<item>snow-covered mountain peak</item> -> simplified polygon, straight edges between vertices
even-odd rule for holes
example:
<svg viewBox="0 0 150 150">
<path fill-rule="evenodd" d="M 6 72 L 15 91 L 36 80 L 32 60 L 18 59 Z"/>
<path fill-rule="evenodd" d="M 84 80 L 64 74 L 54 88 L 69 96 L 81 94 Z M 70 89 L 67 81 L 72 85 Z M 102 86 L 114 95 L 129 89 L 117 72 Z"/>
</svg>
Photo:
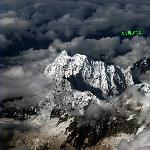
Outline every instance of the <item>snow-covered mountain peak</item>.
<svg viewBox="0 0 150 150">
<path fill-rule="evenodd" d="M 65 50 L 61 52 L 59 56 L 59 57 L 68 56 L 68 54 L 66 50 Z"/>
<path fill-rule="evenodd" d="M 102 61 L 98 61 L 88 60 L 88 58 L 84 55 L 77 54 L 73 56 L 72 57 L 68 55 L 66 51 L 62 51 L 60 55 L 57 57 L 53 63 L 48 65 L 46 68 L 44 73 L 46 77 L 48 77 L 50 81 L 54 81 L 58 83 L 67 80 L 71 83 L 71 86 L 77 90 L 82 91 L 89 91 L 94 95 L 99 98 L 105 98 L 110 96 L 114 96 L 120 94 L 126 87 L 134 84 L 130 70 L 126 70 L 119 68 L 121 67 L 111 65 L 107 65 L 103 62 Z"/>
<path fill-rule="evenodd" d="M 87 60 L 87 57 L 84 55 L 77 54 L 72 57 L 68 55 L 66 51 L 62 51 L 60 55 L 56 58 L 54 62 L 46 67 L 44 74 L 49 77 L 51 77 L 57 75 L 57 78 L 59 75 L 60 79 L 62 77 L 66 77 L 66 78 L 70 76 L 71 75 L 76 75 L 80 70 L 83 66 L 84 61 Z"/>
<path fill-rule="evenodd" d="M 145 58 L 140 60 L 127 68 L 127 69 L 120 68 L 119 66 L 109 65 L 101 61 L 97 61 L 89 60 L 85 55 L 77 54 L 73 56 L 72 57 L 68 55 L 66 51 L 62 51 L 60 55 L 57 57 L 53 63 L 48 65 L 45 70 L 44 74 L 50 79 L 48 80 L 52 80 L 58 83 L 64 81 L 64 80 L 68 80 L 73 88 L 80 91 L 89 91 L 94 95 L 99 98 L 106 99 L 116 96 L 122 93 L 126 88 L 135 84 L 138 84 L 142 82 L 138 79 L 139 74 L 144 72 L 150 69 L 150 59 Z"/>
</svg>

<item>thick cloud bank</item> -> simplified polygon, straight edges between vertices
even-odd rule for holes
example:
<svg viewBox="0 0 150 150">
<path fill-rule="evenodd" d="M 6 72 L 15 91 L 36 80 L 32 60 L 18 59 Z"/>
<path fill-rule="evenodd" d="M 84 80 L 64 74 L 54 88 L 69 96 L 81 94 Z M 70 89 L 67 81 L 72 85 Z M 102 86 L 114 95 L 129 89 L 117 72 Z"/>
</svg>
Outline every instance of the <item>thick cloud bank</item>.
<svg viewBox="0 0 150 150">
<path fill-rule="evenodd" d="M 144 1 L 135 3 L 130 1 L 120 2 L 111 0 L 99 3 L 98 0 L 94 1 L 88 0 L 89 1 L 81 0 L 72 1 L 62 0 L 50 1 L 46 0 L 42 1 L 36 0 L 31 1 L 29 0 L 24 1 L 14 0 L 6 0 L 0 2 L 0 53 L 4 55 L 8 55 L 13 54 L 17 51 L 23 50 L 34 47 L 36 49 L 40 48 L 44 48 L 57 39 L 63 42 L 70 42 L 74 39 L 82 37 L 86 39 L 88 38 L 93 39 L 99 39 L 93 43 L 99 44 L 99 40 L 104 37 L 120 36 L 120 32 L 134 27 L 143 28 L 146 32 L 149 27 L 149 15 L 150 9 L 148 5 L 147 6 L 148 1 Z M 87 42 L 86 47 L 92 47 L 92 43 Z M 116 44 L 119 54 L 120 47 L 119 49 Z M 112 45 L 112 49 L 114 50 L 114 45 Z"/>
<path fill-rule="evenodd" d="M 45 96 L 44 95 L 44 90 L 48 90 L 47 84 L 48 85 L 47 81 L 44 79 L 43 74 L 44 69 L 46 64 L 48 64 L 57 56 L 57 52 L 51 47 L 47 48 L 49 49 L 43 50 L 44 49 L 39 50 L 35 50 L 31 49 L 24 52 L 19 56 L 8 58 L 8 62 L 13 65 L 10 67 L 3 69 L 0 70 L 0 83 L 1 81 L 0 90 L 0 100 L 2 100 L 8 98 L 13 98 L 21 96 L 39 95 L 39 97 Z"/>
</svg>

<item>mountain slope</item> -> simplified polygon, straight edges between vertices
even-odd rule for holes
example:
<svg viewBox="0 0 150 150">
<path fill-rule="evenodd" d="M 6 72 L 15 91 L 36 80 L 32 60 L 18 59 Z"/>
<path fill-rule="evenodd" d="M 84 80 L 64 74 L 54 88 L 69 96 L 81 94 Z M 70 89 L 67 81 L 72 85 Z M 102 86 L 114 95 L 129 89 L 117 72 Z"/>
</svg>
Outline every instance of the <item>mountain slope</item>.
<svg viewBox="0 0 150 150">
<path fill-rule="evenodd" d="M 123 69 L 117 66 L 109 65 L 101 61 L 96 61 L 88 60 L 88 58 L 84 55 L 77 54 L 72 57 L 69 56 L 66 51 L 62 51 L 61 53 L 56 59 L 53 63 L 47 66 L 44 73 L 49 79 L 50 80 L 56 80 L 56 82 L 60 82 L 65 79 L 66 79 L 70 82 L 72 87 L 77 90 L 82 91 L 90 91 L 92 94 L 101 99 L 106 99 L 112 96 L 116 96 L 120 94 L 128 87 L 134 84 L 140 83 L 138 76 L 139 74 L 144 72 L 150 69 L 150 63 L 149 59 L 143 59 L 134 64 L 126 69 Z"/>
<path fill-rule="evenodd" d="M 27 122 L 39 127 L 41 133 L 53 139 L 53 138 L 60 139 L 60 143 L 56 145 L 57 149 L 62 148 L 70 147 L 79 149 L 93 146 L 94 145 L 99 142 L 102 147 L 100 140 L 110 138 L 110 139 L 118 133 L 125 133 L 129 135 L 137 133 L 138 134 L 150 125 L 149 119 L 150 93 L 150 85 L 146 83 L 142 83 L 138 78 L 140 74 L 145 72 L 150 69 L 150 62 L 147 58 L 142 59 L 125 69 L 121 68 L 117 66 L 109 65 L 101 61 L 94 61 L 90 60 L 84 55 L 77 54 L 72 57 L 68 55 L 66 51 L 63 51 L 55 60 L 53 63 L 47 66 L 44 73 L 49 83 L 49 89 L 48 93 L 45 92 L 40 102 L 36 107 L 31 107 L 28 103 L 29 108 L 21 107 L 16 109 L 12 109 L 12 106 L 20 106 L 19 103 L 23 100 L 22 97 L 11 100 L 2 101 L 1 106 L 3 106 L 2 117 L 11 117 L 17 119 L 23 120 L 27 119 Z M 48 141 L 43 141 L 47 147 L 51 147 Z M 27 137 L 32 133 L 26 132 Z M 9 105 L 10 110 L 6 110 Z M 24 138 L 24 133 L 20 135 Z M 39 134 L 39 139 L 43 137 Z M 13 117 L 12 112 L 16 115 Z M 26 145 L 30 145 L 27 141 Z M 37 144 L 38 147 L 40 144 Z"/>
</svg>

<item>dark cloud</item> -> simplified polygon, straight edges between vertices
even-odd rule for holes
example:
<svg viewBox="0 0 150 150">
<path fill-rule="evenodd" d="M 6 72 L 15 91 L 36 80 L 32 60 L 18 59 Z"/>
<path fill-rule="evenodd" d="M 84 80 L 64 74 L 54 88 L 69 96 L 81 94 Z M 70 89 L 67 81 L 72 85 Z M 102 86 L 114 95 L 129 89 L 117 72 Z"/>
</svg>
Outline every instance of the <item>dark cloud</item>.
<svg viewBox="0 0 150 150">
<path fill-rule="evenodd" d="M 126 67 L 132 64 L 140 59 L 144 57 L 150 57 L 150 41 L 149 37 L 145 38 L 144 37 L 140 37 L 136 36 L 129 40 L 130 39 L 127 39 L 123 40 L 123 43 L 127 46 L 131 48 L 131 51 L 122 56 L 119 56 L 115 58 L 114 59 L 115 64 Z"/>
<path fill-rule="evenodd" d="M 96 0 L 87 0 L 89 1 L 81 0 L 71 1 L 63 0 L 59 0 L 53 1 L 45 0 L 41 1 L 37 0 L 30 1 L 30 0 L 23 1 L 15 0 L 6 0 L 0 2 L 0 35 L 4 36 L 7 42 L 0 44 L 0 48 L 3 49 L 3 55 L 7 55 L 11 53 L 8 51 L 16 51 L 13 49 L 17 49 L 19 44 L 19 51 L 27 49 L 27 44 L 29 48 L 46 48 L 42 45 L 48 45 L 56 39 L 56 38 L 64 42 L 66 41 L 70 41 L 75 38 L 82 36 L 86 38 L 89 37 L 92 39 L 98 39 L 109 36 L 115 35 L 119 36 L 121 31 L 129 29 L 134 27 L 149 28 L 149 19 L 150 7 L 146 4 L 148 3 L 146 0 L 141 2 L 137 0 L 136 4 L 128 0 L 123 2 L 118 1 L 108 0 L 103 3 Z M 4 49 L 7 45 L 9 47 Z M 45 44 L 43 41 L 47 41 Z M 21 45 L 20 43 L 25 43 Z M 41 44 L 42 41 L 44 44 Z"/>
<path fill-rule="evenodd" d="M 5 35 L 4 34 L 0 34 L 0 47 L 3 48 L 4 48 L 9 45 L 12 44 L 12 41 L 7 39 Z"/>
</svg>

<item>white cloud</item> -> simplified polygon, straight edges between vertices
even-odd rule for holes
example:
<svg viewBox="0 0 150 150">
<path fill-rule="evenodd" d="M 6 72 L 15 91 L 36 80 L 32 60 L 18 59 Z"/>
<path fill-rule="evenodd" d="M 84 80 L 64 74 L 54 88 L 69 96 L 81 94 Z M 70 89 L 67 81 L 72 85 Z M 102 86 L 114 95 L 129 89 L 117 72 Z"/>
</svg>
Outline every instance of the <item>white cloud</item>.
<svg viewBox="0 0 150 150">
<path fill-rule="evenodd" d="M 8 58 L 7 57 L 7 61 L 9 61 L 14 64 L 16 63 L 16 65 L 15 66 L 6 68 L 2 70 L 0 70 L 0 100 L 7 98 L 11 98 L 21 96 L 25 96 L 23 97 L 37 95 L 37 97 L 44 97 L 44 92 L 41 91 L 49 91 L 48 88 L 48 84 L 47 80 L 45 80 L 43 73 L 46 66 L 48 64 L 54 60 L 54 58 L 56 58 L 58 54 L 55 49 L 50 46 L 48 49 L 35 50 L 31 49 L 25 52 L 24 52 L 19 56 Z"/>
<path fill-rule="evenodd" d="M 115 64 L 120 65 L 125 67 L 130 65 L 134 63 L 143 57 L 150 57 L 150 41 L 149 37 L 147 38 L 141 37 L 135 36 L 137 37 L 133 37 L 131 40 L 127 39 L 122 42 L 124 43 L 130 47 L 131 49 L 132 50 L 125 55 L 116 57 L 114 60 Z"/>
<path fill-rule="evenodd" d="M 16 66 L 12 68 L 8 70 L 7 70 L 3 73 L 1 74 L 6 77 L 13 78 L 15 79 L 16 77 L 16 79 L 25 77 L 26 76 L 27 77 L 32 75 L 32 73 L 28 71 L 26 71 L 21 67 L 20 66 L 18 67 Z"/>
<path fill-rule="evenodd" d="M 115 55 L 115 51 L 120 45 L 119 38 L 117 37 L 109 38 L 111 37 L 103 38 L 99 39 L 101 40 L 89 39 L 84 39 L 84 37 L 73 38 L 70 42 L 63 42 L 57 39 L 51 44 L 54 48 L 61 50 L 67 50 L 71 52 L 72 54 L 79 53 L 87 55 L 97 59 L 98 57 L 99 59 L 100 55 L 104 55 L 109 58 L 113 57 L 114 53 Z"/>
<path fill-rule="evenodd" d="M 121 141 L 118 147 L 119 150 L 149 150 L 150 148 L 150 131 L 148 130 L 140 134 L 131 141 L 130 142 L 124 141 L 126 140 Z"/>
<path fill-rule="evenodd" d="M 5 28 L 10 29 L 8 28 L 13 29 L 14 29 L 18 30 L 27 28 L 28 24 L 28 22 L 24 20 L 22 20 L 16 17 L 10 18 L 11 17 L 7 17 L 0 19 L 0 27 L 4 29 Z"/>
</svg>

